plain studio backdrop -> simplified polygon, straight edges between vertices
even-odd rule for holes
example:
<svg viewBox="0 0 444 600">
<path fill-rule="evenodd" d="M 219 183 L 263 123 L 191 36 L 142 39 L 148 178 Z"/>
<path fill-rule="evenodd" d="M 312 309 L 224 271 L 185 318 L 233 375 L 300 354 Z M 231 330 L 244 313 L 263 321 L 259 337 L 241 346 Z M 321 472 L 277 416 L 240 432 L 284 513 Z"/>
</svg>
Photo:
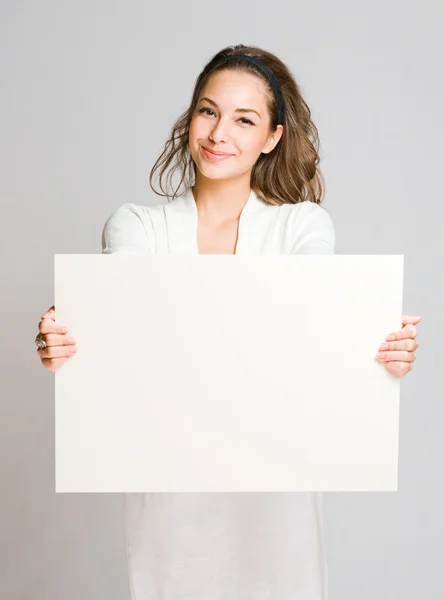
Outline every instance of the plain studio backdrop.
<svg viewBox="0 0 444 600">
<path fill-rule="evenodd" d="M 211 2 L 171 3 L 80 1 L 64 3 L 5 0 L 1 5 L 1 204 L 2 208 L 1 315 L 1 551 L 0 596 L 9 600 L 129 600 L 121 495 L 54 494 L 54 375 L 41 367 L 34 342 L 40 315 L 53 304 L 53 253 L 101 253 L 101 232 L 108 215 L 123 203 L 151 204 L 161 200 L 149 189 L 148 176 L 174 121 L 188 104 L 195 78 L 214 53 L 226 45 L 243 43 L 261 46 L 282 58 L 296 77 L 320 133 L 322 166 L 327 186 L 325 204 L 336 226 L 337 254 L 401 254 L 405 255 L 404 313 L 423 316 L 417 333 L 421 345 L 413 371 L 401 382 L 399 492 L 378 493 L 325 493 L 325 516 L 331 600 L 415 599 L 440 600 L 444 595 L 442 561 L 444 553 L 443 480 L 444 441 L 442 308 L 444 251 L 442 232 L 444 223 L 442 170 L 444 121 L 443 48 L 443 5 L 441 0 L 352 2 Z"/>
</svg>

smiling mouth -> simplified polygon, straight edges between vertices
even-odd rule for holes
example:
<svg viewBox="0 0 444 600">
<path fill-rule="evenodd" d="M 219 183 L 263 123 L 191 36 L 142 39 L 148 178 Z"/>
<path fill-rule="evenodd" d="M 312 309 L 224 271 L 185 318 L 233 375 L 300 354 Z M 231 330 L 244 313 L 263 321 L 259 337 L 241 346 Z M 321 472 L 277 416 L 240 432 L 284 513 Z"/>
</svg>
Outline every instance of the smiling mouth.
<svg viewBox="0 0 444 600">
<path fill-rule="evenodd" d="M 216 153 L 203 146 L 201 146 L 202 151 L 205 157 L 210 160 L 214 161 L 218 161 L 222 160 L 227 159 L 233 156 L 232 154 L 224 153 Z"/>
</svg>

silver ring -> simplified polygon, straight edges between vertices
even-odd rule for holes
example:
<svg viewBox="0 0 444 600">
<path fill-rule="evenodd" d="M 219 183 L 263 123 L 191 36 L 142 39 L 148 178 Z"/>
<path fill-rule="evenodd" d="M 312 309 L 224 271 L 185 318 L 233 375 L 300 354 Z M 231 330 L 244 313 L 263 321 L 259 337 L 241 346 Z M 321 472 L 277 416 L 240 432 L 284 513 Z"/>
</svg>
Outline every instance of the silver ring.
<svg viewBox="0 0 444 600">
<path fill-rule="evenodd" d="M 47 345 L 44 339 L 42 333 L 40 333 L 36 336 L 35 340 L 35 344 L 41 349 L 47 348 L 46 347 Z"/>
</svg>

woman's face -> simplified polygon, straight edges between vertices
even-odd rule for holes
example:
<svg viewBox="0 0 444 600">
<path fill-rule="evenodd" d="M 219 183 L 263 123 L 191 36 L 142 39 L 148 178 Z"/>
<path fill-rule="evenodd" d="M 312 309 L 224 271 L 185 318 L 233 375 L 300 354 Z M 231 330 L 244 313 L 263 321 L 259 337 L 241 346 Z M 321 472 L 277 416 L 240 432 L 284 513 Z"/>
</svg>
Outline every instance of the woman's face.
<svg viewBox="0 0 444 600">
<path fill-rule="evenodd" d="M 275 132 L 270 132 L 270 118 L 268 113 L 265 84 L 258 77 L 244 72 L 225 69 L 210 76 L 202 91 L 191 121 L 189 132 L 189 140 L 190 152 L 199 172 L 206 177 L 213 179 L 222 179 L 236 177 L 251 171 L 260 154 L 270 152 L 278 142 L 282 134 L 283 128 L 280 124 Z M 213 155 L 206 154 L 204 148 L 229 154 L 229 158 L 216 160 Z M 249 109 L 242 112 L 238 109 Z"/>
</svg>

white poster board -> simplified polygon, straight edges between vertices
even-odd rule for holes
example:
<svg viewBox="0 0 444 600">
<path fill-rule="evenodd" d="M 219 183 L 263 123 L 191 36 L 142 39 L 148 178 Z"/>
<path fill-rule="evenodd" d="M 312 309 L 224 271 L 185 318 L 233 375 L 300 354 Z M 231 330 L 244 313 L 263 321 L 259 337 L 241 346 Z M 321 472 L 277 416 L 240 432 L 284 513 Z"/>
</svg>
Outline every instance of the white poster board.
<svg viewBox="0 0 444 600">
<path fill-rule="evenodd" d="M 55 255 L 55 294 L 56 322 L 67 325 L 80 350 L 55 373 L 56 429 L 56 492 L 175 492 L 286 491 L 392 491 L 397 489 L 400 380 L 374 359 L 379 347 L 389 333 L 401 328 L 403 273 L 403 255 L 298 255 L 266 256 L 214 255 L 181 256 L 93 255 Z"/>
</svg>

